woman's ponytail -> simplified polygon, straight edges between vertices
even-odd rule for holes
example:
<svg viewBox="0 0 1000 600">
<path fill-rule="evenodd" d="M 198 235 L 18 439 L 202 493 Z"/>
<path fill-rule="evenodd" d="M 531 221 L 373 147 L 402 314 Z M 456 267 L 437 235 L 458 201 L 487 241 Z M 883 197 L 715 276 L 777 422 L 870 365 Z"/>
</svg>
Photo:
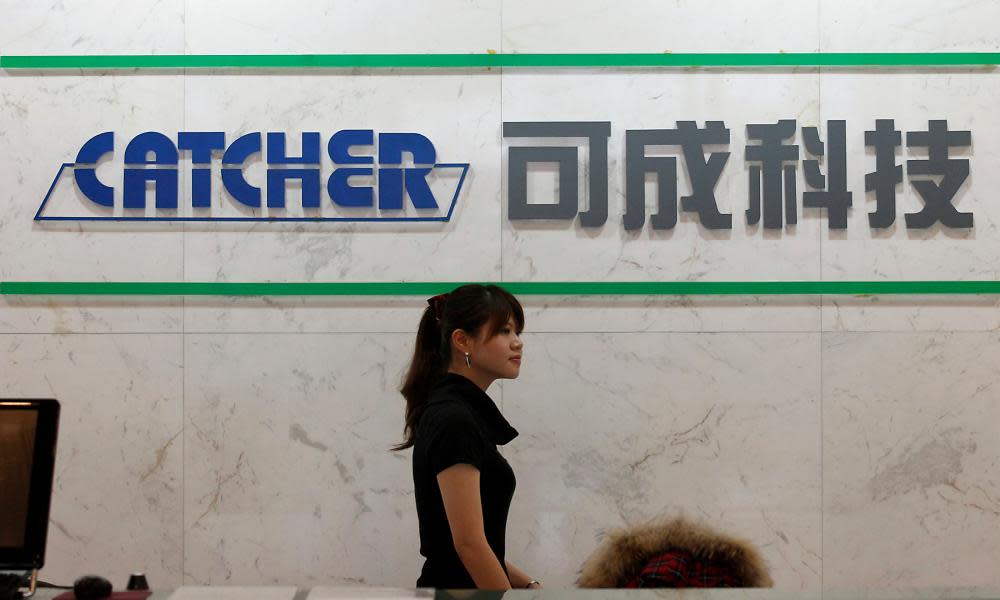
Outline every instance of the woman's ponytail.
<svg viewBox="0 0 1000 600">
<path fill-rule="evenodd" d="M 437 312 L 438 307 L 431 305 L 426 308 L 419 324 L 413 358 L 400 391 L 406 400 L 404 438 L 403 443 L 393 447 L 393 451 L 403 450 L 413 446 L 416 425 L 426 404 L 429 392 L 434 383 L 445 374 L 447 367 L 443 356 L 441 326 Z"/>
</svg>

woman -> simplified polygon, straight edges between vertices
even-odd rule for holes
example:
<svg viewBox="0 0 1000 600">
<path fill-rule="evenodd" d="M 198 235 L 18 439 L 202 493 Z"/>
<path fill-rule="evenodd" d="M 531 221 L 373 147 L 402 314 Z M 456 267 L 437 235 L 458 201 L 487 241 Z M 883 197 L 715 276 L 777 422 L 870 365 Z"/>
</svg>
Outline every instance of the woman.
<svg viewBox="0 0 1000 600">
<path fill-rule="evenodd" d="M 413 359 L 400 392 L 406 399 L 404 442 L 392 450 L 413 449 L 413 475 L 420 536 L 420 552 L 426 559 L 416 586 L 450 589 L 480 588 L 484 589 L 537 588 L 541 585 L 505 559 L 505 533 L 507 516 L 515 485 L 515 475 L 496 447 L 510 442 L 517 434 L 485 391 L 495 379 L 512 379 L 518 377 L 523 347 L 520 337 L 524 323 L 523 310 L 515 297 L 498 286 L 467 285 L 429 299 L 418 329 Z"/>
</svg>

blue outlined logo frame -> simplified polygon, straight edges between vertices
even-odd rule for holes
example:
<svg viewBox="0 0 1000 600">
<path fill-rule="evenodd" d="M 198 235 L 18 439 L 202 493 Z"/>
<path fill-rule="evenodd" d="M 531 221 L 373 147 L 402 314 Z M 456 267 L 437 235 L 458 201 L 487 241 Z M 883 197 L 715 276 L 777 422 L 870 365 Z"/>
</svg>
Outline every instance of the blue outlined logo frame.
<svg viewBox="0 0 1000 600">
<path fill-rule="evenodd" d="M 461 174 L 446 215 L 433 217 L 294 217 L 193 217 L 175 216 L 171 217 L 121 216 L 45 216 L 43 212 L 64 172 L 69 168 L 75 168 L 76 163 L 63 163 L 56 174 L 34 217 L 33 221 L 77 221 L 118 222 L 449 222 L 452 216 L 471 163 L 436 163 L 432 167 L 446 169 L 462 169 Z"/>
</svg>

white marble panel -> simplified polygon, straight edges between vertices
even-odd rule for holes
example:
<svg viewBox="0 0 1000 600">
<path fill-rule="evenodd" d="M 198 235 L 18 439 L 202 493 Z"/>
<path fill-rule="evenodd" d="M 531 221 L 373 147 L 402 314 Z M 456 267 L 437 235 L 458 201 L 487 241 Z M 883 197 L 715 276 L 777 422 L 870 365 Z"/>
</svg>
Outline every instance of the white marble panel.
<svg viewBox="0 0 1000 600">
<path fill-rule="evenodd" d="M 4 164 L 7 184 L 0 193 L 0 242 L 5 250 L 0 253 L 0 281 L 177 281 L 182 279 L 183 232 L 178 224 L 107 222 L 37 222 L 32 220 L 63 162 L 72 163 L 81 146 L 91 137 L 105 131 L 115 131 L 115 154 L 98 165 L 100 179 L 114 187 L 117 207 L 114 214 L 122 215 L 121 203 L 124 147 L 135 134 L 153 129 L 171 135 L 182 128 L 183 80 L 171 75 L 82 76 L 74 74 L 30 75 L 0 73 L 0 125 L 5 133 L 0 139 L 0 159 Z M 0 299 L 0 331 L 34 333 L 169 332 L 179 330 L 182 318 L 179 299 L 143 299 L 12 296 Z M 111 216 L 92 211 L 90 202 L 76 191 L 71 171 L 65 171 L 57 183 L 45 213 L 55 208 L 57 215 Z"/>
<path fill-rule="evenodd" d="M 186 335 L 186 430 L 185 575 L 186 583 L 239 585 L 280 583 L 304 586 L 319 584 L 412 586 L 419 573 L 418 537 L 409 452 L 392 453 L 387 449 L 402 439 L 404 401 L 397 390 L 412 349 L 410 335 L 191 335 Z"/>
<path fill-rule="evenodd" d="M 569 72 L 552 74 L 507 74 L 503 75 L 504 121 L 612 121 L 609 149 L 609 218 L 602 227 L 588 229 L 567 221 L 507 221 L 505 213 L 503 275 L 507 280 L 658 281 L 689 280 L 813 280 L 819 277 L 819 215 L 799 211 L 799 223 L 780 230 L 765 230 L 761 225 L 747 226 L 745 216 L 749 192 L 748 169 L 743 158 L 748 124 L 796 118 L 801 126 L 815 123 L 818 117 L 818 77 L 811 73 L 635 73 Z M 696 215 L 681 212 L 674 230 L 653 231 L 648 211 L 644 229 L 629 233 L 623 228 L 626 130 L 634 129 L 674 128 L 677 120 L 724 120 L 732 132 L 729 148 L 707 146 L 707 150 L 732 152 L 715 190 L 720 211 L 734 215 L 732 230 L 704 230 Z M 533 183 L 529 173 L 528 202 L 553 203 L 557 200 L 551 184 Z M 678 160 L 679 195 L 689 194 L 690 186 L 682 159 Z M 509 138 L 504 145 L 534 145 L 541 141 Z M 647 206 L 653 206 L 655 187 L 647 183 Z M 586 198 L 586 181 L 582 181 L 580 198 Z M 556 140 L 559 145 L 576 144 L 573 140 Z M 798 190 L 804 189 L 799 172 Z M 649 154 L 657 153 L 655 147 L 646 149 Z"/>
<path fill-rule="evenodd" d="M 190 54 L 234 53 L 261 54 L 327 53 L 334 54 L 365 53 L 381 54 L 400 53 L 485 53 L 499 49 L 500 5 L 488 0 L 435 0 L 416 3 L 403 3 L 390 0 L 341 0 L 333 3 L 320 0 L 299 1 L 292 4 L 256 3 L 250 6 L 236 0 L 210 2 L 186 1 L 186 51 Z"/>
<path fill-rule="evenodd" d="M 0 333 L 161 333 L 180 332 L 182 324 L 181 317 L 183 300 L 177 298 L 137 297 L 8 296 L 0 296 Z"/>
<path fill-rule="evenodd" d="M 2 2 L 4 18 L 0 24 L 0 55 L 61 55 L 128 54 L 184 54 L 184 3 L 175 1 L 141 0 L 126 2 L 96 2 L 84 0 L 47 0 L 27 2 L 7 1 Z"/>
<path fill-rule="evenodd" d="M 116 214 L 121 214 L 124 147 L 136 134 L 146 131 L 164 132 L 169 136 L 183 129 L 183 79 L 178 76 L 150 74 L 120 76 L 38 75 L 4 74 L 0 76 L 0 92 L 5 100 L 0 105 L 0 125 L 5 131 L 0 148 L 9 184 L 0 193 L 0 239 L 5 247 L 17 251 L 0 253 L 0 280 L 50 281 L 176 281 L 181 279 L 182 227 L 168 223 L 87 222 L 37 222 L 32 220 L 63 163 L 73 163 L 81 146 L 94 135 L 108 131 L 115 132 L 115 154 L 98 165 L 98 178 L 115 189 Z M 56 209 L 55 215 L 113 216 L 89 207 L 97 207 L 75 190 L 72 174 L 64 171 L 45 210 Z"/>
<path fill-rule="evenodd" d="M 183 361 L 180 335 L 5 335 L 0 336 L 0 397 L 53 397 L 62 403 L 45 566 L 40 578 L 55 582 L 71 582 L 84 573 L 98 573 L 110 579 L 116 587 L 123 587 L 130 573 L 142 570 L 154 587 L 174 587 L 182 581 L 182 389 Z"/>
<path fill-rule="evenodd" d="M 1000 300 L 994 295 L 913 295 L 895 296 L 883 295 L 864 297 L 827 296 L 823 300 L 822 317 L 824 331 L 994 331 L 1000 329 Z"/>
<path fill-rule="evenodd" d="M 967 71 L 915 72 L 822 73 L 822 119 L 846 119 L 848 187 L 854 196 L 846 231 L 822 230 L 822 275 L 825 280 L 865 281 L 870 280 L 1000 280 L 1000 208 L 994 200 L 1000 181 L 996 165 L 1000 159 L 1000 121 L 992 107 L 993 99 L 1000 91 L 1000 81 L 989 72 Z M 894 118 L 896 129 L 904 133 L 928 130 L 928 120 L 946 119 L 950 130 L 971 131 L 972 147 L 951 149 L 949 157 L 969 161 L 970 174 L 952 201 L 958 210 L 974 214 L 973 229 L 948 228 L 939 223 L 928 229 L 908 229 L 904 214 L 918 212 L 925 205 L 911 182 L 906 160 L 927 158 L 927 148 L 899 148 L 896 163 L 904 166 L 904 180 L 897 188 L 895 224 L 885 229 L 870 228 L 868 213 L 876 210 L 875 192 L 865 193 L 865 174 L 875 170 L 874 151 L 865 147 L 865 131 L 874 129 L 876 119 Z M 852 330 L 990 330 L 999 326 L 996 297 L 893 298 L 888 296 L 874 299 L 830 298 L 824 311 L 824 328 Z M 884 93 L 889 86 L 894 94 Z"/>
<path fill-rule="evenodd" d="M 371 297 L 274 296 L 265 298 L 230 297 L 226 298 L 214 297 L 188 298 L 185 303 L 185 331 L 199 333 L 237 333 L 241 332 L 274 333 L 390 332 L 415 334 L 422 314 L 427 305 L 425 297 L 405 296 Z"/>
<path fill-rule="evenodd" d="M 474 74 L 314 75 L 287 73 L 272 76 L 215 74 L 189 78 L 187 85 L 187 126 L 194 130 L 223 130 L 229 140 L 252 131 L 284 131 L 290 134 L 289 153 L 299 150 L 298 132 L 320 131 L 325 174 L 333 170 L 325 151 L 328 137 L 340 129 L 371 128 L 378 132 L 419 132 L 429 137 L 436 149 L 438 162 L 468 162 L 472 164 L 450 222 L 302 223 L 249 223 L 213 224 L 187 228 L 185 276 L 192 281 L 350 281 L 495 280 L 499 274 L 499 175 L 496 169 L 499 155 L 499 77 L 483 72 Z M 214 203 L 233 203 L 231 199 L 216 185 Z M 325 175 L 322 205 L 340 215 L 325 194 Z M 263 174 L 263 166 L 257 163 L 259 174 L 247 168 L 247 179 Z"/>
<path fill-rule="evenodd" d="M 818 1 L 770 0 L 750 3 L 733 0 L 706 2 L 683 0 L 672 2 L 641 0 L 624 3 L 607 0 L 580 2 L 558 0 L 541 3 L 528 0 L 503 0 L 503 52 L 533 53 L 588 52 L 624 53 L 753 52 L 816 52 L 818 42 Z"/>
<path fill-rule="evenodd" d="M 823 343 L 824 586 L 831 589 L 976 587 L 995 590 L 1000 584 L 996 566 L 1000 561 L 1000 486 L 996 466 L 1000 448 L 1000 412 L 996 366 L 1000 360 L 1000 338 L 996 333 L 858 333 L 824 334 Z"/>
<path fill-rule="evenodd" d="M 802 297 L 669 297 L 665 296 L 591 297 L 521 295 L 519 299 L 525 311 L 526 331 L 533 332 L 751 331 L 816 331 L 819 325 L 819 300 Z M 426 298 L 414 296 L 395 297 L 283 297 L 249 298 L 189 297 L 184 301 L 185 331 L 197 333 L 278 332 L 295 333 L 350 332 L 414 334 L 426 304 Z"/>
<path fill-rule="evenodd" d="M 1000 5 L 989 0 L 945 0 L 930 2 L 925 1 L 887 0 L 876 2 L 847 2 L 835 0 L 820 0 L 820 50 L 826 52 L 996 52 L 996 31 L 993 25 L 1000 17 Z"/>
<path fill-rule="evenodd" d="M 768 331 L 804 332 L 818 330 L 820 302 L 817 298 L 802 296 L 750 296 L 707 296 L 543 297 L 530 296 L 521 298 L 525 311 L 526 329 L 532 332 L 654 332 L 677 331 L 683 332 Z"/>
<path fill-rule="evenodd" d="M 598 546 L 603 532 L 663 515 L 684 514 L 751 541 L 761 550 L 780 589 L 814 589 L 820 587 L 820 476 L 819 335 L 779 333 L 733 334 L 604 334 L 569 333 L 525 335 L 525 362 L 519 380 L 502 383 L 503 410 L 521 435 L 504 448 L 519 480 L 508 528 L 508 555 L 515 564 L 525 564 L 550 587 L 570 587 L 582 563 Z"/>
</svg>

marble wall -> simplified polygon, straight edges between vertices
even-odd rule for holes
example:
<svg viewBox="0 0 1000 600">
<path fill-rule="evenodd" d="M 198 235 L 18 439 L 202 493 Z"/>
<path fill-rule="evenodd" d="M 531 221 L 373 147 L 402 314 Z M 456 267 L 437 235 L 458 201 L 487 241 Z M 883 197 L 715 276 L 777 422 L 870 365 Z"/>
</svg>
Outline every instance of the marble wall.
<svg viewBox="0 0 1000 600">
<path fill-rule="evenodd" d="M 0 72 L 0 151 L 5 185 L 0 188 L 0 281 L 506 281 L 997 280 L 1000 119 L 993 107 L 1000 83 L 994 69 L 586 69 Z M 1000 390 L 994 365 L 1000 362 L 1000 314 L 995 297 L 637 297 L 526 297 L 526 358 L 520 379 L 496 384 L 490 392 L 522 435 L 505 449 L 519 480 L 509 527 L 509 557 L 551 587 L 568 587 L 604 531 L 663 514 L 687 513 L 758 544 L 779 587 L 795 591 L 1000 585 Z M 188 584 L 412 585 L 420 566 L 408 453 L 387 452 L 401 437 L 402 403 L 396 390 L 410 353 L 423 298 L 0 297 L 0 397 L 59 397 L 63 412 L 45 580 L 65 582 L 84 572 L 104 573 L 123 583 L 132 570 L 144 570 L 155 587 Z M 654 2 L 469 0 L 264 3 L 259 2 L 3 2 L 0 54 L 995 51 L 1000 4 L 954 0 Z M 383 131 L 420 131 L 433 140 L 441 159 L 473 164 L 450 223 L 371 224 L 38 223 L 31 220 L 57 169 L 93 134 L 113 129 L 121 143 L 140 131 L 324 132 L 365 127 Z M 732 131 L 731 158 L 716 189 L 721 210 L 735 214 L 732 232 L 710 232 L 684 214 L 673 231 L 623 230 L 625 130 L 672 127 L 675 120 L 725 120 Z M 609 221 L 602 227 L 508 221 L 504 121 L 609 120 Z M 855 195 L 847 232 L 830 232 L 822 210 L 801 210 L 798 225 L 771 232 L 746 225 L 745 124 L 782 118 L 824 130 L 828 118 L 848 122 L 848 185 Z M 972 131 L 971 172 L 955 203 L 976 216 L 974 229 L 908 230 L 901 216 L 923 206 L 910 183 L 900 185 L 896 226 L 880 232 L 866 226 L 875 200 L 862 183 L 875 162 L 862 137 L 878 118 L 894 118 L 902 131 L 926 129 L 929 118 Z M 555 171 L 534 168 L 528 176 L 532 199 L 555 194 Z M 105 163 L 100 172 L 115 180 L 121 167 Z M 213 203 L 230 202 L 216 183 Z"/>
</svg>

